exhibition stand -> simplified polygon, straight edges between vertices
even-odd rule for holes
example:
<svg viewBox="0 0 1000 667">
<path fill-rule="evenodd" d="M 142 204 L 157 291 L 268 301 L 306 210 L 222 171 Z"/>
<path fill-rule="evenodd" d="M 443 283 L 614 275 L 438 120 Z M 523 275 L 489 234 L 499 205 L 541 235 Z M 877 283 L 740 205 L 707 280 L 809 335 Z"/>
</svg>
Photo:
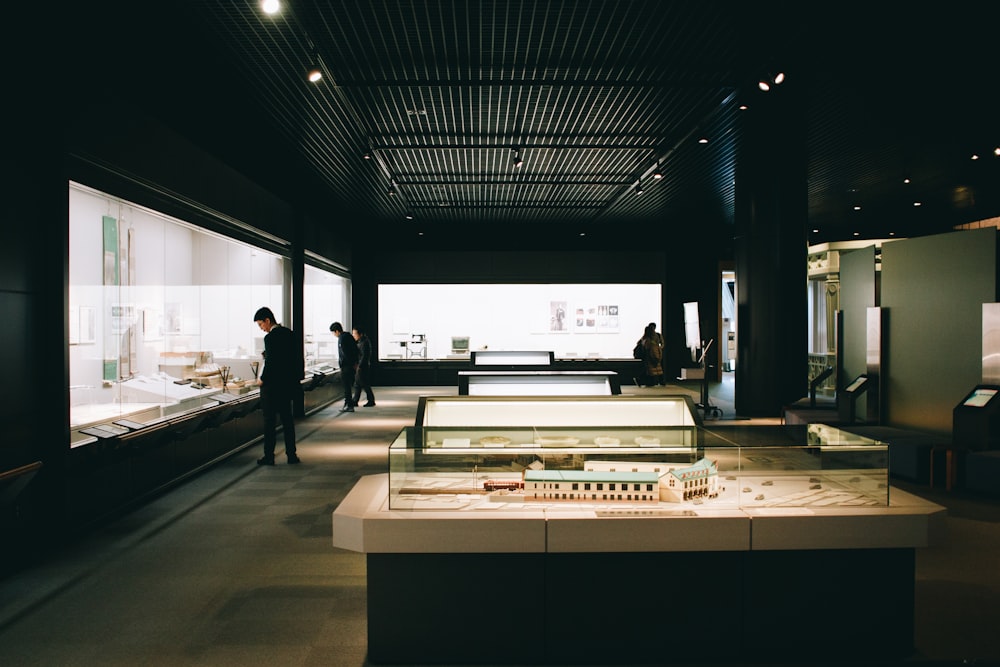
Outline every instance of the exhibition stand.
<svg viewBox="0 0 1000 667">
<path fill-rule="evenodd" d="M 775 445 L 789 427 L 756 427 L 763 444 L 741 446 L 744 429 L 703 428 L 690 397 L 492 397 L 423 397 L 414 426 L 405 428 L 389 447 L 389 472 L 362 477 L 332 515 L 333 546 L 367 555 L 368 658 L 372 663 L 505 664 L 658 664 L 729 661 L 906 658 L 913 650 L 915 551 L 932 543 L 946 510 L 888 485 L 888 446 L 823 424 L 801 428 L 793 445 Z M 496 633 L 497 626 L 521 631 Z"/>
</svg>

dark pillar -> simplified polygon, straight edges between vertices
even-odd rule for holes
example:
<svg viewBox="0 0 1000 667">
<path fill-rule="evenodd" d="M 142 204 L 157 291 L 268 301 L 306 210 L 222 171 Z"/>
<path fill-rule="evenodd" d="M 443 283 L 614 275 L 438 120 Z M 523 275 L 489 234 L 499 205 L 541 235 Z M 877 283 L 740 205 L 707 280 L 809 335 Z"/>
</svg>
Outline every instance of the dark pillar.
<svg viewBox="0 0 1000 667">
<path fill-rule="evenodd" d="M 291 261 L 288 266 L 290 273 L 288 283 L 290 287 L 291 299 L 291 327 L 295 335 L 296 347 L 299 353 L 299 365 L 304 371 L 304 360 L 303 356 L 304 344 L 304 274 L 305 270 L 304 253 L 304 220 L 301 211 L 296 210 L 294 214 L 291 250 Z M 304 398 L 301 392 L 297 392 L 295 396 L 293 411 L 296 417 L 304 417 Z"/>
<path fill-rule="evenodd" d="M 766 93 L 756 91 L 748 97 L 749 108 L 743 113 L 744 139 L 736 161 L 735 258 L 736 262 L 738 353 L 735 381 L 735 411 L 744 416 L 778 416 L 782 406 L 806 395 L 808 374 L 806 281 L 807 241 L 806 230 L 808 206 L 806 175 L 805 127 L 801 93 L 791 75 L 788 81 Z"/>
</svg>

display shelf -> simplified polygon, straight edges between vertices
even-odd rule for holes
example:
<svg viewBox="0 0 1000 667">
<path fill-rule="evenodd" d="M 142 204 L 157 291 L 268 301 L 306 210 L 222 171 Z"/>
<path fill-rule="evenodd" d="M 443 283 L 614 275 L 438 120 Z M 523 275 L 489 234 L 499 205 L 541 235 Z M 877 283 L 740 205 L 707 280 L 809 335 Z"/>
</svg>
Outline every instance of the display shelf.
<svg viewBox="0 0 1000 667">
<path fill-rule="evenodd" d="M 458 371 L 458 395 L 509 396 L 566 395 L 582 395 L 603 396 L 621 394 L 620 385 L 617 375 L 614 371 L 555 371 L 510 370 L 506 371 Z"/>
</svg>

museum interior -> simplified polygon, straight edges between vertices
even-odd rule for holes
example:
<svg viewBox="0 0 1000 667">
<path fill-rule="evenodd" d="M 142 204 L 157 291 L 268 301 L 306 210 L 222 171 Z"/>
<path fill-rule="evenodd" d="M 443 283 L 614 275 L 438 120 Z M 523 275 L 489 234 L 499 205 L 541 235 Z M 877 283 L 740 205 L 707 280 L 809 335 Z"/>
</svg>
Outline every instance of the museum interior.
<svg viewBox="0 0 1000 667">
<path fill-rule="evenodd" d="M 3 49 L 9 90 L 0 275 L 6 380 L 0 470 L 0 663 L 12 665 L 809 665 L 1000 664 L 1000 259 L 1000 127 L 995 116 L 993 33 L 981 5 L 962 1 L 932 11 L 875 6 L 584 0 L 185 0 L 13 8 Z M 266 342 L 252 315 L 265 305 L 292 331 L 301 379 L 292 399 L 299 466 L 279 447 L 274 465 L 257 465 L 266 428 L 260 392 Z M 351 412 L 333 321 L 369 339 L 372 397 Z"/>
</svg>

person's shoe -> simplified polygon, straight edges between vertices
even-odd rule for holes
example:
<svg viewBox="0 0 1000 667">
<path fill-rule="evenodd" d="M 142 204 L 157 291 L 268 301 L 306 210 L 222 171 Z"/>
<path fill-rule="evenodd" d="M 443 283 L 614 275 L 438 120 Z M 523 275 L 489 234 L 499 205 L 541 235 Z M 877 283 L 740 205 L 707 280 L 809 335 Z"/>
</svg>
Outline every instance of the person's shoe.
<svg viewBox="0 0 1000 667">
<path fill-rule="evenodd" d="M 376 403 L 372 401 L 371 401 L 364 404 L 363 407 L 372 407 L 376 406 Z"/>
<path fill-rule="evenodd" d="M 300 463 L 300 459 L 295 454 L 291 454 L 293 455 L 288 456 L 287 461 L 288 464 L 298 464 Z"/>
<path fill-rule="evenodd" d="M 340 413 L 347 412 L 354 412 L 355 410 L 353 406 L 345 406 L 340 409 Z"/>
<path fill-rule="evenodd" d="M 267 465 L 272 466 L 276 464 L 273 457 L 264 456 L 260 458 L 256 461 L 257 465 Z"/>
</svg>

